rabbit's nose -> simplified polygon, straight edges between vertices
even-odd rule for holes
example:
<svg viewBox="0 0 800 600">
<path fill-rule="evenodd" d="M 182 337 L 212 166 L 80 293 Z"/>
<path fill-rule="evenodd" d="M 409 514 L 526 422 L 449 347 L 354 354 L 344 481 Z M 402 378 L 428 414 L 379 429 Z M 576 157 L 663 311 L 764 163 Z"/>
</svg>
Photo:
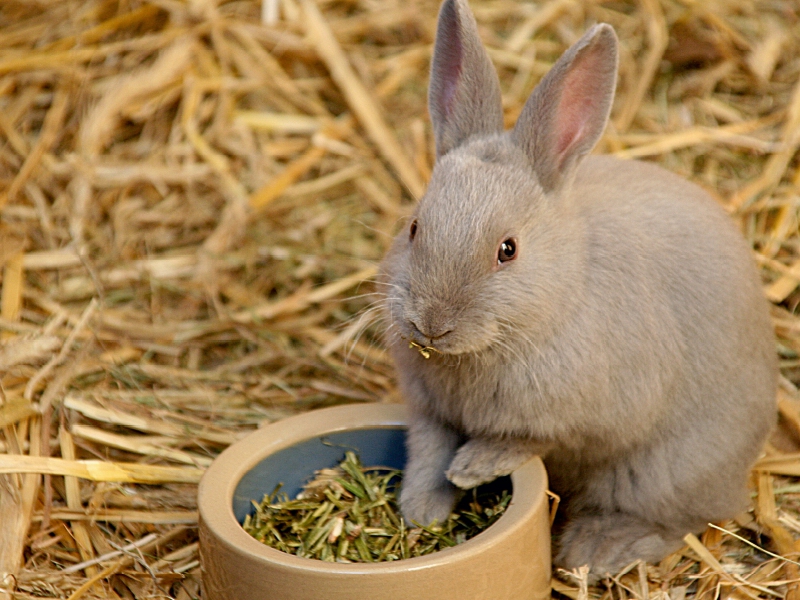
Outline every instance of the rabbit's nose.
<svg viewBox="0 0 800 600">
<path fill-rule="evenodd" d="M 443 337 L 453 330 L 445 323 L 425 323 L 419 324 L 413 320 L 408 320 L 411 326 L 415 337 L 418 336 L 423 340 L 432 342 Z"/>
</svg>

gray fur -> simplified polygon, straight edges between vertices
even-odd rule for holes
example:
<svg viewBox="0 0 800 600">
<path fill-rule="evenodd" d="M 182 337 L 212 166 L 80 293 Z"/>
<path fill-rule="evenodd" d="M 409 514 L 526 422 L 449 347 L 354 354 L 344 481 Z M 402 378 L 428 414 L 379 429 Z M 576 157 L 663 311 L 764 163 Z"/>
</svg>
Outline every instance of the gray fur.
<svg viewBox="0 0 800 600">
<path fill-rule="evenodd" d="M 592 28 L 556 65 L 530 98 L 516 127 L 511 132 L 494 131 L 480 118 L 473 132 L 467 125 L 474 111 L 453 106 L 451 114 L 460 114 L 457 135 L 440 137 L 450 126 L 438 110 L 430 109 L 441 152 L 426 194 L 416 209 L 417 232 L 412 242 L 408 228 L 399 234 L 382 265 L 382 279 L 387 285 L 388 344 L 396 366 L 401 390 L 410 408 L 409 457 L 401 499 L 403 514 L 412 521 L 427 522 L 447 518 L 457 485 L 469 487 L 508 473 L 535 454 L 543 454 L 553 490 L 563 497 L 555 563 L 571 568 L 587 563 L 595 576 L 618 570 L 636 558 L 656 561 L 677 547 L 687 532 L 702 530 L 707 522 L 729 518 L 746 505 L 746 476 L 775 420 L 776 355 L 767 306 L 746 244 L 724 211 L 703 190 L 653 165 L 604 157 L 586 157 L 605 128 L 616 76 L 616 36 L 607 24 Z M 467 106 L 498 104 L 495 72 L 486 73 L 487 58 L 465 0 L 446 0 L 441 12 L 460 29 L 438 26 L 434 66 L 441 48 L 463 44 L 461 77 L 469 76 L 476 95 Z M 498 265 L 497 246 L 509 236 L 518 240 L 518 259 Z M 408 341 L 436 349 L 427 361 Z"/>
</svg>

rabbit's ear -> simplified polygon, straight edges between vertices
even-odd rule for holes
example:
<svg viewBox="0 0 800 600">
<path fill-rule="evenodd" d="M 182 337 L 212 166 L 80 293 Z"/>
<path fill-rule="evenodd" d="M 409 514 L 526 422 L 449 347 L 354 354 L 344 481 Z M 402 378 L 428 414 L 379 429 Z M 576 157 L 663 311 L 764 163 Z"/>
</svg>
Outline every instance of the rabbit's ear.
<svg viewBox="0 0 800 600">
<path fill-rule="evenodd" d="M 480 40 L 475 20 L 465 0 L 445 0 L 440 10 L 429 85 L 429 108 L 435 135 L 437 156 L 441 157 L 473 135 L 494 133 L 503 130 L 502 104 L 498 76 Z"/>
<path fill-rule="evenodd" d="M 590 152 L 601 136 L 607 124 L 615 90 L 617 69 L 617 39 L 613 28 L 605 23 L 594 26 L 560 58 L 531 94 L 512 132 L 512 139 L 527 153 L 543 187 L 547 191 L 557 188 L 565 176 L 583 156 Z"/>
</svg>

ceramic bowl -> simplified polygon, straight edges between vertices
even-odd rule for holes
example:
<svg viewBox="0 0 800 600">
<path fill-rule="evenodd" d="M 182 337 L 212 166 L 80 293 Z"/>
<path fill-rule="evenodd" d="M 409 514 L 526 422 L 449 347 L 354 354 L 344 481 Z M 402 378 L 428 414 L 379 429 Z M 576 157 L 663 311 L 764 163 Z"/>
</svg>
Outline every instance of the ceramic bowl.
<svg viewBox="0 0 800 600">
<path fill-rule="evenodd" d="M 540 459 L 535 458 L 512 473 L 512 500 L 504 515 L 488 529 L 460 545 L 425 556 L 390 562 L 359 564 L 330 563 L 291 555 L 263 545 L 248 535 L 240 525 L 252 508 L 252 500 L 258 501 L 278 484 L 292 497 L 318 469 L 336 466 L 347 449 L 356 449 L 365 465 L 382 465 L 401 469 L 405 462 L 404 438 L 407 412 L 404 406 L 393 404 L 356 404 L 318 410 L 279 421 L 255 432 L 225 450 L 208 469 L 199 487 L 200 543 L 204 599 L 211 600 L 343 600 L 385 598 L 396 600 L 542 600 L 550 597 L 550 538 L 546 472 Z"/>
</svg>

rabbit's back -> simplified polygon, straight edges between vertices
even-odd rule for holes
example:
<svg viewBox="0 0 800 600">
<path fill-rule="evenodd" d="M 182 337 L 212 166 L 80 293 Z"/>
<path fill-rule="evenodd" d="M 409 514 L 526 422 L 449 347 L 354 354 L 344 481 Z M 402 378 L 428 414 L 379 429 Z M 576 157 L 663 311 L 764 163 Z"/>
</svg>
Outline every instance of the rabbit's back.
<svg viewBox="0 0 800 600">
<path fill-rule="evenodd" d="M 599 348 L 634 389 L 650 389 L 645 379 L 663 377 L 656 391 L 661 408 L 646 441 L 627 449 L 628 460 L 614 462 L 603 477 L 591 450 L 555 452 L 550 460 L 555 486 L 566 490 L 583 488 L 583 470 L 592 469 L 592 489 L 581 489 L 585 504 L 615 503 L 614 509 L 639 512 L 644 502 L 653 517 L 654 499 L 660 496 L 669 507 L 677 494 L 693 494 L 700 514 L 685 516 L 702 520 L 728 516 L 740 501 L 739 494 L 719 495 L 717 489 L 742 490 L 745 476 L 775 418 L 774 400 L 777 367 L 768 310 L 748 247 L 726 213 L 713 199 L 698 187 L 651 164 L 604 157 L 587 157 L 577 173 L 572 196 L 586 225 L 587 317 L 607 329 L 604 346 Z M 625 477 L 637 482 L 635 494 L 625 494 Z M 653 371 L 661 359 L 664 371 Z M 619 427 L 635 426 L 622 420 Z"/>
<path fill-rule="evenodd" d="M 644 330 L 631 330 L 632 338 L 620 340 L 627 355 L 658 352 L 654 345 L 671 344 L 680 364 L 679 382 L 697 388 L 726 389 L 733 380 L 748 380 L 736 384 L 752 391 L 741 399 L 734 399 L 741 394 L 719 394 L 715 404 L 689 393 L 688 401 L 701 403 L 691 409 L 723 412 L 738 420 L 737 412 L 763 408 L 764 417 L 755 413 L 743 420 L 762 428 L 774 418 L 774 391 L 777 369 L 768 306 L 747 244 L 723 209 L 699 187 L 653 164 L 591 155 L 578 169 L 572 195 L 577 205 L 576 213 L 585 221 L 587 294 L 594 298 L 592 306 L 599 321 L 626 329 L 625 323 L 640 313 L 651 319 Z"/>
<path fill-rule="evenodd" d="M 576 205 L 575 213 L 585 222 L 587 291 L 610 309 L 613 302 L 632 302 L 639 306 L 649 304 L 657 307 L 657 317 L 666 327 L 654 327 L 654 336 L 674 337 L 688 363 L 701 368 L 722 362 L 739 371 L 775 369 L 773 339 L 766 303 L 748 246 L 725 211 L 701 188 L 655 165 L 600 156 L 590 156 L 578 169 L 571 196 Z M 714 378 L 713 369 L 706 376 Z M 611 314 L 599 305 L 604 314 Z"/>
</svg>

